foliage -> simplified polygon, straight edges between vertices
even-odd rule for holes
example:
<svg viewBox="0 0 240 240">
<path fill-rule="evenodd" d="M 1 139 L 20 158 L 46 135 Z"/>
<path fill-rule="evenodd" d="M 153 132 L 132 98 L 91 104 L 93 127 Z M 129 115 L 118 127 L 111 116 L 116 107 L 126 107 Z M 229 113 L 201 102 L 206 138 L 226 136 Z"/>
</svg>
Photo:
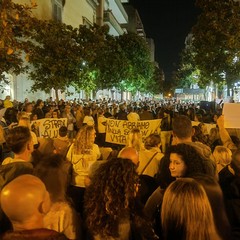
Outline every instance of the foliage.
<svg viewBox="0 0 240 240">
<path fill-rule="evenodd" d="M 190 88 L 192 84 L 200 83 L 199 78 L 200 80 L 200 73 L 199 69 L 197 69 L 195 64 L 194 61 L 195 54 L 193 51 L 191 44 L 190 43 L 181 53 L 181 55 L 179 67 L 178 69 L 173 76 L 175 82 L 177 87 L 184 88 Z"/>
<path fill-rule="evenodd" d="M 163 92 L 164 78 L 164 74 L 162 69 L 157 66 L 154 66 L 154 73 L 152 78 L 150 82 L 149 80 L 146 85 L 146 90 L 144 90 L 153 94 L 158 94 Z"/>
<path fill-rule="evenodd" d="M 87 63 L 81 76 L 82 77 L 73 84 L 79 89 L 85 89 L 92 90 L 116 87 L 119 87 L 123 90 L 127 90 L 134 93 L 138 90 L 142 91 L 146 90 L 146 85 L 153 75 L 152 63 L 150 63 L 149 50 L 145 41 L 140 37 L 134 34 L 127 34 L 117 37 L 111 36 L 109 35 L 107 26 L 100 27 L 96 25 L 90 28 L 90 29 L 84 26 L 79 26 L 79 33 L 76 41 L 86 51 L 82 53 L 82 57 Z M 92 87 L 91 89 L 89 87 L 89 82 Z"/>
<path fill-rule="evenodd" d="M 82 47 L 85 50 L 82 55 L 86 62 L 85 71 L 87 68 L 92 77 L 91 79 L 92 87 L 94 87 L 90 90 L 109 88 L 111 88 L 114 86 L 122 79 L 126 76 L 128 59 L 126 59 L 124 53 L 118 43 L 117 38 L 109 35 L 107 26 L 100 27 L 95 25 L 88 29 L 86 26 L 80 26 L 77 41 Z M 78 87 L 86 90 L 86 87 L 89 87 L 88 80 L 89 82 L 89 74 L 81 74 L 81 80 L 75 83 Z M 87 85 L 84 84 L 87 83 Z"/>
<path fill-rule="evenodd" d="M 80 70 L 82 67 L 83 60 L 81 57 L 81 53 L 82 49 L 76 43 L 77 29 L 75 29 L 71 26 L 55 21 L 38 21 L 35 33 L 31 37 L 32 40 L 31 49 L 28 53 L 28 61 L 33 66 L 29 71 L 29 76 L 34 82 L 32 89 L 34 91 L 41 90 L 47 92 L 52 89 L 64 91 L 66 88 L 73 81 L 79 79 L 80 74 Z"/>
<path fill-rule="evenodd" d="M 119 36 L 119 43 L 127 58 L 129 60 L 128 65 L 128 76 L 118 85 L 120 89 L 130 91 L 134 93 L 137 91 L 145 91 L 147 86 L 148 82 L 152 80 L 154 72 L 154 68 L 152 63 L 150 61 L 150 51 L 148 46 L 145 40 L 141 37 L 133 33 L 127 33 Z"/>
<path fill-rule="evenodd" d="M 154 69 L 153 63 L 150 62 L 150 52 L 147 44 L 145 40 L 135 34 L 129 33 L 116 37 L 108 35 L 108 26 L 99 27 L 95 25 L 90 28 L 83 26 L 77 28 L 55 21 L 44 21 L 31 17 L 31 9 L 37 7 L 32 0 L 32 6 L 14 4 L 11 0 L 2 0 L 0 24 L 1 35 L 0 44 L 0 53 L 2 57 L 0 61 L 0 72 L 7 72 L 11 71 L 18 74 L 27 69 L 29 76 L 33 81 L 32 91 L 42 90 L 48 93 L 53 87 L 57 94 L 57 90 L 65 91 L 66 87 L 73 85 L 77 90 L 83 89 L 87 92 L 93 90 L 116 87 L 133 92 L 140 91 L 154 91 L 158 88 L 158 84 L 160 77 Z"/>
<path fill-rule="evenodd" d="M 196 68 L 200 69 L 201 77 L 200 81 L 202 85 L 207 85 L 211 81 L 218 83 L 226 80 L 229 86 L 239 76 L 240 72 L 240 20 L 239 16 L 240 10 L 239 2 L 235 2 L 234 0 L 224 0 L 220 1 L 216 0 L 211 0 L 207 1 L 203 0 L 197 0 L 195 5 L 202 10 L 197 23 L 193 28 L 192 32 L 193 34 L 193 46 L 195 54 L 195 60 Z"/>
<path fill-rule="evenodd" d="M 0 81 L 5 80 L 3 72 L 12 72 L 16 74 L 23 72 L 26 68 L 24 61 L 22 57 L 23 52 L 28 49 L 28 41 L 27 37 L 30 35 L 32 28 L 32 21 L 35 21 L 31 16 L 32 9 L 36 7 L 35 3 L 31 1 L 31 5 L 22 5 L 14 3 L 10 0 L 1 0 L 0 9 L 0 30 L 1 34 L 0 39 L 0 56 L 1 54 L 0 63 Z"/>
<path fill-rule="evenodd" d="M 103 89 L 105 88 L 109 89 L 118 85 L 121 80 L 127 78 L 128 76 L 129 70 L 128 65 L 129 67 L 129 60 L 126 56 L 123 50 L 119 44 L 117 38 L 109 35 L 107 35 L 105 40 L 105 44 L 103 48 L 99 50 L 96 59 L 96 63 L 95 61 L 98 71 L 98 77 L 97 75 L 98 83 L 98 87 L 99 89 Z"/>
</svg>

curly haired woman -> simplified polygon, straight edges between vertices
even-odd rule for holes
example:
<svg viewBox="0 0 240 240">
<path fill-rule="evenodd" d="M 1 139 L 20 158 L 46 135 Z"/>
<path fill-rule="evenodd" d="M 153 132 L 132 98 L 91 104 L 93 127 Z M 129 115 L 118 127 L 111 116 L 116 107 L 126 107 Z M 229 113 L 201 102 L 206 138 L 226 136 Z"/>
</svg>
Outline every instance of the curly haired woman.
<svg viewBox="0 0 240 240">
<path fill-rule="evenodd" d="M 98 168 L 93 177 L 90 185 L 86 190 L 84 206 L 85 210 L 87 227 L 94 238 L 94 240 L 105 240 L 109 239 L 114 240 L 129 240 L 134 231 L 132 230 L 135 229 L 135 233 L 139 233 L 141 235 L 135 236 L 135 239 L 158 239 L 152 230 L 149 226 L 140 216 L 136 214 L 136 208 L 135 199 L 138 188 L 138 176 L 136 172 L 136 166 L 130 160 L 126 159 L 115 158 L 103 164 Z"/>
<path fill-rule="evenodd" d="M 69 194 L 76 206 L 76 210 L 82 214 L 83 198 L 85 187 L 86 180 L 88 177 L 89 170 L 94 162 L 101 157 L 100 151 L 98 145 L 94 144 L 96 131 L 93 126 L 84 125 L 79 131 L 76 137 L 75 142 L 71 145 L 69 150 L 67 154 L 67 158 L 72 164 L 73 168 L 71 185 L 69 190 Z"/>
<path fill-rule="evenodd" d="M 148 199 L 145 205 L 144 210 L 145 214 L 150 220 L 155 221 L 159 221 L 159 219 L 153 219 L 157 216 L 156 212 L 160 209 L 163 197 L 165 190 L 169 185 L 172 182 L 179 178 L 192 177 L 201 174 L 206 174 L 204 166 L 202 157 L 198 153 L 195 148 L 187 144 L 179 144 L 171 146 L 165 156 L 161 159 L 159 167 L 158 179 L 160 187 L 158 187 Z M 160 223 L 156 223 L 156 232 L 160 233 Z"/>
</svg>

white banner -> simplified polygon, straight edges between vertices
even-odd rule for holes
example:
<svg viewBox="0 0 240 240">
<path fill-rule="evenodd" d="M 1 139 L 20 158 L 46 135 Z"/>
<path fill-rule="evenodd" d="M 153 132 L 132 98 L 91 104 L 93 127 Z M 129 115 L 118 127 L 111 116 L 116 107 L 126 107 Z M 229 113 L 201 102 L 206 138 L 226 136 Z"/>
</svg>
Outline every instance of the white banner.
<svg viewBox="0 0 240 240">
<path fill-rule="evenodd" d="M 42 119 L 36 120 L 32 122 L 32 125 L 37 129 L 38 133 L 38 137 L 53 138 L 57 138 L 59 133 L 59 128 L 62 126 L 67 126 L 67 118 L 44 118 Z"/>
<path fill-rule="evenodd" d="M 156 133 L 160 134 L 160 125 L 161 121 L 160 119 L 156 120 L 140 121 L 131 121 L 121 120 L 109 119 L 107 120 L 106 133 L 106 142 L 107 142 L 124 145 L 126 144 L 127 137 L 130 131 L 136 128 L 140 130 L 141 134 L 142 134 L 143 140 L 151 134 Z"/>
<path fill-rule="evenodd" d="M 224 115 L 224 124 L 225 128 L 234 128 L 239 129 L 240 127 L 240 120 L 239 122 L 240 116 L 240 104 L 238 103 L 224 103 L 223 112 L 222 114 Z"/>
</svg>

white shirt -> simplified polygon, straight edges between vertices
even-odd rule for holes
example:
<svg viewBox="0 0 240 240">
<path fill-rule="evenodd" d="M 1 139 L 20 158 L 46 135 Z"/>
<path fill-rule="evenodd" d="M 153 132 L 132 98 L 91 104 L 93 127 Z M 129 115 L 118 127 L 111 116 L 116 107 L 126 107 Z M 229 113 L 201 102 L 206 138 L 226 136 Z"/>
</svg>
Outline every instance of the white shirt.
<svg viewBox="0 0 240 240">
<path fill-rule="evenodd" d="M 73 167 L 72 185 L 80 187 L 85 187 L 85 178 L 88 176 L 89 170 L 94 162 L 97 161 L 98 157 L 99 159 L 101 155 L 98 145 L 94 144 L 93 145 L 93 149 L 91 150 L 91 154 L 75 154 L 74 151 L 74 144 L 72 144 L 67 154 L 67 159 L 72 163 Z"/>
<path fill-rule="evenodd" d="M 136 172 L 141 173 L 144 168 L 149 161 L 156 152 L 158 153 L 153 157 L 153 158 L 142 174 L 148 175 L 152 177 L 154 177 L 154 176 L 158 171 L 160 161 L 164 155 L 164 154 L 159 151 L 161 150 L 157 148 L 153 148 L 149 150 L 140 150 L 139 155 L 139 165 Z"/>
<path fill-rule="evenodd" d="M 88 125 L 93 126 L 94 124 L 94 120 L 92 116 L 85 116 L 83 120 L 83 123 Z"/>
<path fill-rule="evenodd" d="M 78 239 L 78 232 L 77 230 L 79 227 L 80 222 L 74 209 L 66 202 L 60 201 L 62 202 L 57 202 L 52 204 L 50 211 L 44 216 L 44 227 L 50 229 L 51 229 L 64 234 L 68 239 Z"/>
</svg>

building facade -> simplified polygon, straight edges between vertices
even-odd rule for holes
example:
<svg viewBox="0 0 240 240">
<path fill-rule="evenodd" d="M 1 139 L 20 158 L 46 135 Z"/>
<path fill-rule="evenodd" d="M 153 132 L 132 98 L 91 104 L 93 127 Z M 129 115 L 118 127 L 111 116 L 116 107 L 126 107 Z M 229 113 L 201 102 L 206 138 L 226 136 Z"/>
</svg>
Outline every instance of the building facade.
<svg viewBox="0 0 240 240">
<path fill-rule="evenodd" d="M 77 28 L 80 25 L 90 26 L 94 24 L 102 25 L 107 24 L 109 27 L 109 32 L 111 35 L 118 36 L 127 32 L 134 26 L 135 30 L 132 31 L 145 38 L 147 38 L 139 15 L 136 10 L 132 9 L 133 14 L 129 22 L 129 13 L 126 6 L 129 6 L 129 0 L 75 0 L 68 1 L 64 0 L 34 0 L 37 6 L 33 11 L 33 15 L 39 19 L 44 20 L 57 20 Z M 8 74 L 6 74 L 11 84 L 5 86 L 5 88 L 1 98 L 5 98 L 6 95 L 10 95 L 12 99 L 15 99 L 23 102 L 26 97 L 30 100 L 45 99 L 51 97 L 55 100 L 55 94 L 53 90 L 49 95 L 41 91 L 33 93 L 29 92 L 33 83 L 26 74 L 21 74 L 17 76 Z M 121 94 L 115 88 L 110 90 L 102 90 L 97 93 L 96 97 L 121 99 Z M 85 98 L 84 90 L 79 93 L 74 94 L 69 97 L 62 93 L 59 92 L 59 98 L 65 99 L 72 98 Z M 20 4 L 30 4 L 30 0 L 13 0 L 13 2 Z M 70 87 L 66 92 L 74 92 L 74 88 Z M 125 98 L 130 98 L 127 93 Z"/>
<path fill-rule="evenodd" d="M 96 23 L 100 25 L 107 24 L 109 27 L 109 33 L 112 35 L 117 36 L 126 32 L 126 29 L 122 26 L 128 22 L 128 16 L 123 6 L 128 0 L 75 0 L 68 1 L 64 0 L 35 0 L 37 7 L 33 11 L 33 15 L 39 19 L 46 20 L 54 19 L 75 27 L 82 25 L 90 26 Z M 15 99 L 22 102 L 27 96 L 30 100 L 35 100 L 39 98 L 45 99 L 51 96 L 54 98 L 54 90 L 50 95 L 43 92 L 39 92 L 31 93 L 30 91 L 32 84 L 32 82 L 25 73 L 17 76 L 8 74 L 6 75 L 9 81 L 9 85 L 6 85 L 1 98 L 3 98 L 7 95 L 10 95 L 12 99 Z M 20 4 L 30 4 L 30 0 L 13 0 L 13 2 Z M 71 98 L 77 97 L 78 98 L 84 98 L 84 93 L 79 94 L 76 96 L 71 96 Z M 60 94 L 60 98 L 66 99 L 65 94 Z"/>
</svg>

